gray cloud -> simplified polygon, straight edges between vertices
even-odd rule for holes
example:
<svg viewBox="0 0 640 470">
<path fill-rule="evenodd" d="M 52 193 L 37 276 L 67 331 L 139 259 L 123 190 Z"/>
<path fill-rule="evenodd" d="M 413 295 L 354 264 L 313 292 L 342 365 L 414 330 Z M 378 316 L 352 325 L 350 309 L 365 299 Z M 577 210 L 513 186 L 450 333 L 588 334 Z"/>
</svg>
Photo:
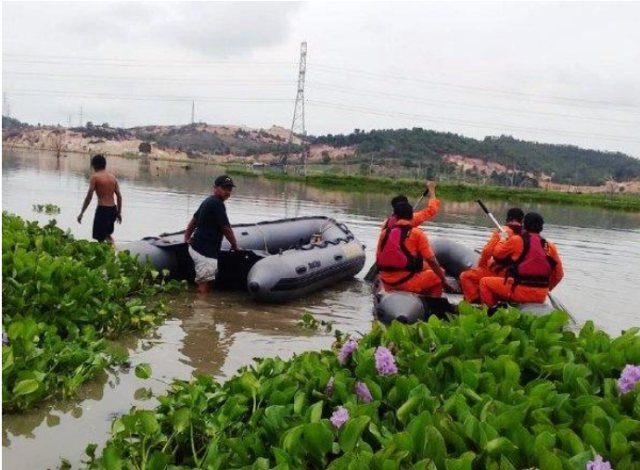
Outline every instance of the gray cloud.
<svg viewBox="0 0 640 470">
<path fill-rule="evenodd" d="M 189 122 L 192 99 L 196 101 L 196 118 L 210 122 L 257 126 L 290 125 L 297 72 L 295 64 L 301 40 L 309 42 L 306 94 L 306 127 L 310 134 L 349 132 L 354 129 L 391 128 L 419 126 L 481 138 L 487 135 L 510 134 L 518 138 L 621 151 L 640 157 L 640 30 L 636 23 L 640 15 L 640 3 L 548 2 L 314 2 L 302 3 L 248 2 L 120 2 L 26 3 L 4 2 L 3 7 L 3 91 L 8 91 L 14 116 L 32 122 L 66 123 L 68 114 L 77 115 L 81 105 L 90 120 L 128 125 Z M 230 98 L 229 102 L 215 101 L 211 97 Z M 60 57 L 90 58 L 84 61 Z M 603 103 L 591 107 L 589 100 Z M 553 101 L 554 96 L 570 98 Z"/>
</svg>

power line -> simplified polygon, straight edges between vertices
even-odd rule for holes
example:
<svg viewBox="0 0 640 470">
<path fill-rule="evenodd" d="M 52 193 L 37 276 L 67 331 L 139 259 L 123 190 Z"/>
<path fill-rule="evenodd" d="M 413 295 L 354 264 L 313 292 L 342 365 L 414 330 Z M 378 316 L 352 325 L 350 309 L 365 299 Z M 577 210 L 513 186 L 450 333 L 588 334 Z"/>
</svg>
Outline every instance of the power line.
<svg viewBox="0 0 640 470">
<path fill-rule="evenodd" d="M 545 133 L 576 137 L 596 137 L 608 140 L 631 143 L 640 143 L 640 141 L 634 136 L 614 136 L 605 134 L 591 133 L 585 133 L 573 131 L 562 131 L 553 129 L 506 125 L 497 123 L 481 123 L 470 121 L 455 119 L 444 119 L 440 117 L 418 114 L 393 111 L 393 112 L 364 107 L 346 106 L 342 104 L 312 100 L 306 101 L 312 105 L 342 110 L 351 111 L 382 116 L 408 118 L 413 119 L 418 118 L 424 121 L 440 124 L 443 123 L 449 123 L 460 124 L 468 127 L 498 130 L 515 130 Z"/>
<path fill-rule="evenodd" d="M 222 79 L 208 78 L 208 79 L 185 77 L 132 76 L 110 76 L 106 75 L 66 74 L 45 73 L 16 71 L 9 71 L 3 70 L 3 75 L 32 76 L 36 78 L 65 79 L 70 78 L 86 80 L 109 81 L 173 81 L 182 83 L 185 82 L 218 83 L 226 83 L 236 85 L 244 85 L 259 86 L 263 85 L 276 86 L 290 86 L 295 82 L 288 80 L 280 80 L 270 77 L 267 79 L 256 81 L 242 81 L 228 78 Z"/>
<path fill-rule="evenodd" d="M 185 101 L 190 102 L 194 100 L 193 96 L 157 96 L 125 95 L 109 93 L 87 92 L 73 92 L 62 90 L 34 90 L 17 89 L 8 91 L 18 95 L 39 96 L 74 97 L 104 99 L 144 101 L 175 101 L 173 102 Z M 198 101 L 209 102 L 228 102 L 232 103 L 243 102 L 265 103 L 278 102 L 290 102 L 295 101 L 289 98 L 246 98 L 224 97 L 211 97 L 202 96 L 195 97 Z"/>
<path fill-rule="evenodd" d="M 622 107 L 640 110 L 640 106 L 633 104 L 629 104 L 598 100 L 592 100 L 580 98 L 546 95 L 539 95 L 522 92 L 505 90 L 501 90 L 483 87 L 456 84 L 447 82 L 400 76 L 375 73 L 352 69 L 348 69 L 327 65 L 311 63 L 312 68 L 318 67 L 320 72 L 331 73 L 339 72 L 380 79 L 407 81 L 419 83 L 424 83 L 432 85 L 492 94 L 511 96 L 532 98 L 536 99 L 557 100 L 569 102 L 578 102 L 591 105 Z M 541 101 L 547 103 L 549 101 Z"/>
<path fill-rule="evenodd" d="M 40 64 L 55 64 L 74 65 L 88 65 L 147 66 L 183 66 L 238 65 L 280 65 L 297 66 L 296 62 L 282 61 L 202 61 L 160 60 L 138 59 L 110 58 L 77 57 L 71 56 L 49 56 L 9 53 L 3 53 L 4 62 Z M 318 68 L 317 72 L 332 73 L 337 72 L 377 79 L 406 81 L 478 92 L 501 95 L 531 98 L 541 100 L 556 100 L 568 103 L 581 103 L 596 106 L 607 106 L 620 107 L 640 110 L 640 105 L 598 100 L 552 95 L 544 95 L 508 90 L 502 90 L 493 88 L 459 84 L 443 81 L 433 80 L 372 72 L 356 69 L 352 69 L 313 62 L 309 65 L 313 68 Z M 541 101 L 548 104 L 548 101 Z"/>
<path fill-rule="evenodd" d="M 249 61 L 227 60 L 172 60 L 162 59 L 156 60 L 145 58 L 97 57 L 54 55 L 49 54 L 45 55 L 18 53 L 3 52 L 3 57 L 26 58 L 30 58 L 33 60 L 75 60 L 93 62 L 124 62 L 147 63 L 165 63 L 188 64 L 200 64 L 204 63 L 219 64 L 274 64 L 299 65 L 295 62 L 281 60 L 277 61 Z"/>
<path fill-rule="evenodd" d="M 447 100 L 428 99 L 407 95 L 383 92 L 372 90 L 366 90 L 312 81 L 308 83 L 313 87 L 317 87 L 350 94 L 367 95 L 393 98 L 402 101 L 423 103 L 430 104 L 438 104 L 458 106 L 468 108 L 486 110 L 495 110 L 508 113 L 552 116 L 575 119 L 602 122 L 636 125 L 640 125 L 640 121 L 629 121 L 605 118 L 599 118 L 569 114 L 539 111 L 519 110 L 512 108 L 488 105 L 477 105 Z"/>
</svg>

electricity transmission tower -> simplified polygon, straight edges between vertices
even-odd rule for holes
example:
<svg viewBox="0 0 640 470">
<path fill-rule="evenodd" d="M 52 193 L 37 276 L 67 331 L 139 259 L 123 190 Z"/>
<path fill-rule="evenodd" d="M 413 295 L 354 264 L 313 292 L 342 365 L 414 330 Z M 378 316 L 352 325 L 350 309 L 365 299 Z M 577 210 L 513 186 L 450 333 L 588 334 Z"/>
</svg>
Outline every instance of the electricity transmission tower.
<svg viewBox="0 0 640 470">
<path fill-rule="evenodd" d="M 8 96 L 6 92 L 3 92 L 3 104 L 2 115 L 5 116 L 10 117 L 11 113 L 9 101 Z"/>
<path fill-rule="evenodd" d="M 298 81 L 296 98 L 294 108 L 292 123 L 289 137 L 284 155 L 281 160 L 281 163 L 285 169 L 288 161 L 288 157 L 293 141 L 294 133 L 304 138 L 306 135 L 304 105 L 304 89 L 306 69 L 307 45 L 306 41 L 301 43 Z M 303 149 L 301 158 L 303 165 L 306 165 L 306 148 L 302 140 Z"/>
</svg>

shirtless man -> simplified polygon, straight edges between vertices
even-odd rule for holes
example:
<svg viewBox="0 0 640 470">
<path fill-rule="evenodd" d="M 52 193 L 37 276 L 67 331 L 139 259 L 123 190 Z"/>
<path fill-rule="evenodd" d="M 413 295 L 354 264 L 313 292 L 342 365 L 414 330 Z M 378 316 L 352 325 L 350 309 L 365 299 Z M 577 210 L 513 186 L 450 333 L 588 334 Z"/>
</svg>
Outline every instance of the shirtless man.
<svg viewBox="0 0 640 470">
<path fill-rule="evenodd" d="M 106 171 L 106 158 L 102 155 L 95 155 L 91 160 L 91 165 L 94 171 L 90 179 L 90 185 L 80 213 L 77 218 L 79 224 L 81 223 L 83 215 L 90 203 L 94 192 L 97 194 L 98 200 L 94 219 L 92 237 L 99 242 L 105 241 L 112 246 L 114 243 L 112 236 L 114 229 L 114 223 L 116 220 L 121 223 L 122 198 L 117 180 L 114 175 Z"/>
</svg>

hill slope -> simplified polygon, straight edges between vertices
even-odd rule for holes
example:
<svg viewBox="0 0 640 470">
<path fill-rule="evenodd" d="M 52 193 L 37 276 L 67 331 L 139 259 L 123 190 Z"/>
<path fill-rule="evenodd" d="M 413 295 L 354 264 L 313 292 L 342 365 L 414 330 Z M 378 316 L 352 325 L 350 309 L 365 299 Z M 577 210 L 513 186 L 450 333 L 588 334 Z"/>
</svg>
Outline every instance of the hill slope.
<svg viewBox="0 0 640 470">
<path fill-rule="evenodd" d="M 402 169 L 419 169 L 412 173 L 416 178 L 462 174 L 464 181 L 516 186 L 539 186 L 543 183 L 600 186 L 611 180 L 624 182 L 640 180 L 640 160 L 618 152 L 606 152 L 582 149 L 575 146 L 544 144 L 519 140 L 509 136 L 491 137 L 479 140 L 454 134 L 414 128 L 408 129 L 361 131 L 357 129 L 352 134 L 306 137 L 309 161 L 320 163 L 339 162 L 359 166 L 355 171 L 364 175 L 372 174 L 372 169 L 382 168 L 387 177 Z M 199 123 L 182 126 L 150 126 L 122 129 L 88 123 L 87 126 L 68 129 L 58 126 L 33 126 L 3 116 L 3 143 L 14 146 L 61 151 L 116 154 L 136 154 L 141 151 L 157 157 L 214 159 L 221 162 L 249 158 L 253 161 L 275 162 L 279 160 L 287 146 L 288 130 L 274 125 L 268 129 L 252 129 L 245 126 L 224 126 Z M 292 154 L 301 152 L 303 142 L 297 136 L 290 150 Z M 290 162 L 298 160 L 298 156 L 292 155 Z M 149 147 L 146 152 L 140 144 Z"/>
<path fill-rule="evenodd" d="M 336 146 L 356 146 L 356 152 L 365 162 L 373 158 L 397 160 L 400 164 L 409 165 L 419 162 L 423 165 L 432 165 L 437 171 L 448 162 L 461 162 L 447 157 L 453 155 L 463 156 L 478 160 L 486 164 L 491 162 L 499 165 L 498 169 L 511 169 L 528 174 L 538 180 L 548 176 L 552 182 L 570 184 L 598 185 L 603 183 L 609 178 L 619 181 L 630 181 L 640 177 L 640 160 L 618 152 L 604 152 L 579 148 L 575 146 L 543 144 L 518 140 L 510 136 L 486 137 L 483 141 L 448 133 L 438 132 L 417 128 L 412 129 L 359 131 L 346 135 L 331 135 L 314 137 L 311 142 Z"/>
</svg>

